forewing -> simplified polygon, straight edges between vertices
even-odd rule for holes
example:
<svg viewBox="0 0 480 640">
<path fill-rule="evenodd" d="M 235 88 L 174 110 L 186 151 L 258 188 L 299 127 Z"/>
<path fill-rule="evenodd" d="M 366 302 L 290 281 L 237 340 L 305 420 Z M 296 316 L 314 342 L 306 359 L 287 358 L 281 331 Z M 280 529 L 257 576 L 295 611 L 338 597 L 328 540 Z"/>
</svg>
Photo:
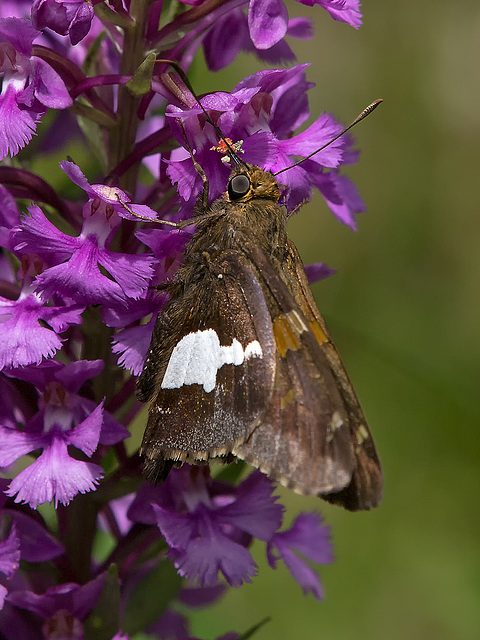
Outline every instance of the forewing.
<svg viewBox="0 0 480 640">
<path fill-rule="evenodd" d="M 259 281 L 244 258 L 234 252 L 223 252 L 210 258 L 201 282 L 188 284 L 183 293 L 168 301 L 158 318 L 152 343 L 143 372 L 138 384 L 140 399 L 150 399 L 149 416 L 141 450 L 146 459 L 146 474 L 155 481 L 162 473 L 163 460 L 198 463 L 219 456 L 228 456 L 234 446 L 245 440 L 264 417 L 272 396 L 275 371 L 275 343 L 267 306 Z"/>
<path fill-rule="evenodd" d="M 259 247 L 246 246 L 245 250 L 263 278 L 262 286 L 268 293 L 267 297 L 277 348 L 275 381 L 271 404 L 265 417 L 246 441 L 235 447 L 234 454 L 259 468 L 285 485 L 301 493 L 318 495 L 352 510 L 369 508 L 378 503 L 381 495 L 381 471 L 363 414 L 345 370 L 329 338 L 323 321 L 313 300 L 300 259 L 292 243 L 288 257 L 282 264 L 274 266 L 271 261 Z"/>
</svg>

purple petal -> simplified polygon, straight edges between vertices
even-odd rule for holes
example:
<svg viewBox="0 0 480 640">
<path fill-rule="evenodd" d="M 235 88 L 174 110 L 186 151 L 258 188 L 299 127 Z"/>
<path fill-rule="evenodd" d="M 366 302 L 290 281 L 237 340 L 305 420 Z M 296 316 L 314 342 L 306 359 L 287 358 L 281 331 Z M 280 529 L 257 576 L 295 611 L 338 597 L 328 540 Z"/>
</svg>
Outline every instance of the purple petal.
<svg viewBox="0 0 480 640">
<path fill-rule="evenodd" d="M 205 57 L 208 66 L 211 71 L 218 71 L 224 68 L 233 62 L 236 58 L 242 47 L 245 37 L 248 33 L 247 20 L 242 10 L 234 10 L 217 20 L 208 32 L 203 42 Z"/>
<path fill-rule="evenodd" d="M 151 249 L 155 257 L 154 268 L 155 266 L 155 281 L 162 282 L 173 277 L 181 264 L 185 247 L 192 237 L 191 231 L 169 231 L 161 229 L 153 229 L 151 228 L 138 230 L 135 235 L 139 240 Z"/>
<path fill-rule="evenodd" d="M 103 588 L 105 577 L 104 573 L 93 580 L 82 586 L 74 583 L 67 583 L 52 587 L 46 590 L 44 594 L 38 594 L 28 591 L 16 591 L 9 594 L 8 600 L 16 606 L 36 613 L 45 619 L 49 619 L 60 610 L 68 611 L 73 617 L 81 619 L 85 617 L 96 604 Z"/>
<path fill-rule="evenodd" d="M 126 298 L 118 283 L 113 281 L 101 273 L 98 264 L 100 256 L 100 251 L 93 236 L 88 236 L 67 262 L 57 265 L 46 270 L 36 278 L 35 283 L 43 298 L 48 299 L 56 293 L 71 297 L 81 304 L 120 303 Z"/>
<path fill-rule="evenodd" d="M 144 483 L 137 492 L 127 514 L 128 518 L 133 522 L 139 522 L 145 524 L 158 524 L 156 513 L 154 512 L 153 505 L 155 503 L 159 504 L 161 497 L 165 492 L 163 488 L 165 485 L 153 487 L 150 483 Z M 162 519 L 163 514 L 159 515 Z"/>
<path fill-rule="evenodd" d="M 138 239 L 152 249 L 156 258 L 164 257 L 176 252 L 183 252 L 185 246 L 192 237 L 192 233 L 184 230 L 178 231 L 171 231 L 163 229 L 153 229 L 140 229 L 135 234 Z"/>
<path fill-rule="evenodd" d="M 20 543 L 17 534 L 17 530 L 14 524 L 13 524 L 8 535 L 4 540 L 0 541 L 0 571 L 9 578 L 11 578 L 17 570 L 19 566 L 20 556 Z"/>
<path fill-rule="evenodd" d="M 76 393 L 86 381 L 99 375 L 100 375 L 104 368 L 104 364 L 103 360 L 80 360 L 71 362 L 63 366 L 56 372 L 55 377 L 66 389 L 72 393 Z"/>
<path fill-rule="evenodd" d="M 118 283 L 126 296 L 133 298 L 138 298 L 147 287 L 153 273 L 152 265 L 153 261 L 153 256 L 139 256 L 109 252 L 106 250 L 101 250 L 99 257 L 99 262 L 111 275 Z"/>
<path fill-rule="evenodd" d="M 2 585 L 0 585 L 0 611 L 3 609 L 5 601 L 6 596 L 8 592 L 6 588 Z"/>
<path fill-rule="evenodd" d="M 329 171 L 328 173 L 315 175 L 312 178 L 317 187 L 320 191 L 325 199 L 330 209 L 337 219 L 355 231 L 356 227 L 355 213 L 360 213 L 365 211 L 365 205 L 359 195 L 355 185 L 345 176 L 341 176 L 335 171 Z"/>
<path fill-rule="evenodd" d="M 152 209 L 146 205 L 134 204 L 126 192 L 117 187 L 103 184 L 90 184 L 78 166 L 72 162 L 66 161 L 62 161 L 59 166 L 69 177 L 72 181 L 84 190 L 91 200 L 99 199 L 104 203 L 111 205 L 119 215 L 129 220 L 138 221 L 138 219 L 146 219 L 152 221 L 157 221 L 158 217 L 157 213 Z"/>
<path fill-rule="evenodd" d="M 104 421 L 100 435 L 100 443 L 106 445 L 114 445 L 131 436 L 130 431 L 119 422 L 107 411 L 104 414 Z"/>
<path fill-rule="evenodd" d="M 102 444 L 111 445 L 116 444 L 126 438 L 130 437 L 130 432 L 107 411 L 103 411 L 103 422 L 100 433 L 99 442 Z M 75 398 L 71 398 L 70 402 L 71 406 L 71 411 L 74 422 L 79 423 L 85 416 L 89 416 L 94 412 L 97 407 L 97 403 L 82 396 L 78 396 Z"/>
<path fill-rule="evenodd" d="M 34 61 L 35 76 L 33 81 L 35 86 L 35 96 L 43 106 L 55 109 L 64 109 L 70 107 L 73 103 L 63 81 L 56 71 L 47 63 L 40 58 L 35 57 L 31 59 Z"/>
<path fill-rule="evenodd" d="M 236 85 L 232 92 L 236 96 L 241 90 L 249 88 L 255 88 L 260 92 L 269 93 L 289 82 L 294 78 L 296 78 L 310 66 L 309 64 L 300 64 L 288 69 L 272 69 L 260 71 L 245 78 Z"/>
<path fill-rule="evenodd" d="M 227 92 L 218 91 L 207 95 L 201 99 L 201 103 L 205 109 L 209 109 L 221 111 L 232 110 L 237 106 L 238 102 L 237 97 Z"/>
<path fill-rule="evenodd" d="M 12 510 L 4 511 L 11 517 L 16 526 L 20 543 L 21 558 L 28 562 L 47 562 L 63 554 L 65 550 L 55 537 L 51 535 L 43 525 L 35 519 L 21 512 Z"/>
<path fill-rule="evenodd" d="M 360 12 L 360 0 L 296 0 L 307 6 L 313 6 L 317 4 L 323 7 L 331 16 L 335 20 L 344 22 L 358 29 L 362 23 L 362 15 Z"/>
<path fill-rule="evenodd" d="M 122 536 L 125 536 L 131 528 L 133 524 L 132 520 L 129 519 L 127 515 L 129 509 L 136 495 L 132 493 L 110 501 L 108 505 L 115 520 L 117 526 Z M 99 524 L 104 531 L 109 531 L 110 527 L 104 513 L 102 511 L 99 515 Z"/>
<path fill-rule="evenodd" d="M 28 503 L 33 509 L 38 504 L 55 501 L 55 507 L 60 502 L 65 505 L 78 493 L 84 493 L 95 489 L 95 486 L 103 475 L 103 470 L 97 465 L 76 460 L 69 456 L 67 450 L 67 443 L 61 435 L 53 433 L 50 446 L 45 448 L 40 457 L 13 479 L 6 495 L 15 496 L 15 502 Z"/>
<path fill-rule="evenodd" d="M 159 640 L 186 640 L 189 638 L 187 617 L 173 610 L 167 610 L 158 621 L 148 627 L 147 632 Z"/>
<path fill-rule="evenodd" d="M 21 18 L 7 17 L 5 18 L 0 18 L 0 42 L 8 42 L 20 53 L 24 56 L 30 57 L 33 42 L 39 33 L 32 25 L 30 20 Z"/>
<path fill-rule="evenodd" d="M 74 183 L 81 188 L 93 199 L 94 195 L 90 187 L 90 184 L 85 176 L 78 166 L 74 163 L 70 161 L 61 161 L 59 164 L 60 168 L 65 172 L 70 179 Z"/>
<path fill-rule="evenodd" d="M 220 508 L 212 515 L 217 522 L 228 523 L 244 531 L 261 540 L 268 541 L 280 527 L 282 523 L 284 507 L 277 503 L 278 496 L 272 495 L 276 486 L 264 476 L 260 471 L 252 473 L 238 488 L 236 500 L 230 504 Z"/>
<path fill-rule="evenodd" d="M 0 185 L 0 225 L 9 229 L 18 226 L 20 222 L 20 215 L 17 203 L 15 199 L 8 189 L 2 185 Z"/>
<path fill-rule="evenodd" d="M 331 527 L 323 524 L 323 518 L 317 513 L 312 512 L 308 513 L 302 513 L 297 516 L 291 528 L 276 535 L 276 545 L 281 540 L 282 547 L 287 545 L 293 549 L 300 552 L 305 556 L 316 563 L 323 564 L 331 563 L 334 559 L 332 551 L 331 536 Z"/>
<path fill-rule="evenodd" d="M 92 413 L 75 428 L 65 433 L 66 442 L 81 450 L 90 457 L 96 449 L 98 445 L 100 433 L 103 423 L 103 411 L 104 399 L 96 408 Z"/>
<path fill-rule="evenodd" d="M 309 265 L 305 265 L 305 270 L 309 283 L 311 284 L 320 280 L 322 280 L 335 274 L 336 270 L 328 267 L 325 263 L 318 262 Z"/>
<path fill-rule="evenodd" d="M 167 174 L 171 181 L 173 183 L 178 185 L 178 192 L 181 198 L 186 201 L 189 201 L 193 195 L 200 192 L 200 186 L 201 180 L 194 168 L 191 159 L 189 158 L 182 161 L 168 163 Z"/>
<path fill-rule="evenodd" d="M 117 202 L 116 210 L 119 215 L 125 219 L 136 222 L 141 221 L 145 221 L 158 222 L 158 213 L 146 205 L 129 203 L 124 206 L 122 205 L 120 209 Z"/>
<path fill-rule="evenodd" d="M 270 123 L 270 127 L 277 137 L 281 139 L 288 137 L 310 117 L 310 111 L 306 91 L 310 89 L 313 85 L 304 81 L 297 80 L 283 92 L 276 103 L 274 113 Z"/>
<path fill-rule="evenodd" d="M 321 601 L 324 597 L 323 589 L 319 578 L 315 571 L 305 562 L 299 558 L 288 548 L 282 548 L 281 555 L 282 559 L 295 580 L 302 588 L 305 595 L 311 593 L 317 599 Z"/>
<path fill-rule="evenodd" d="M 40 390 L 44 391 L 47 385 L 56 378 L 56 373 L 63 368 L 64 365 L 55 360 L 46 360 L 48 361 L 43 361 L 38 365 L 33 365 L 11 370 L 7 370 L 3 373 L 11 378 L 17 378 L 33 384 Z"/>
<path fill-rule="evenodd" d="M 170 555 L 174 558 L 174 563 L 180 575 L 197 582 L 200 586 L 211 586 L 217 584 L 218 578 L 218 571 L 222 573 L 227 581 L 231 586 L 238 587 L 244 582 L 251 582 L 251 578 L 256 574 L 257 566 L 248 550 L 217 531 L 212 532 L 212 537 L 200 537 L 192 540 L 184 552 L 175 552 Z"/>
<path fill-rule="evenodd" d="M 116 354 L 120 354 L 118 358 L 118 364 L 128 370 L 134 375 L 138 376 L 142 372 L 146 354 L 150 344 L 153 329 L 156 319 L 152 317 L 148 324 L 124 329 L 116 334 L 112 342 L 112 352 Z"/>
<path fill-rule="evenodd" d="M 324 113 L 304 131 L 297 135 L 287 140 L 280 140 L 278 144 L 284 153 L 288 155 L 299 155 L 304 157 L 315 151 L 331 140 L 342 131 L 342 125 L 336 122 L 333 117 L 329 114 Z M 339 138 L 320 151 L 312 157 L 311 161 L 326 167 L 336 167 L 341 163 L 345 142 L 343 139 Z"/>
<path fill-rule="evenodd" d="M 0 298 L 0 315 L 7 319 L 0 324 L 2 331 L 0 335 L 0 369 L 11 367 L 25 366 L 34 363 L 39 364 L 43 357 L 52 357 L 61 346 L 62 341 L 53 331 L 39 324 L 42 314 L 43 306 L 35 296 L 30 295 L 17 302 L 8 301 Z"/>
<path fill-rule="evenodd" d="M 93 17 L 94 17 L 94 9 L 92 5 L 84 2 L 80 2 L 77 9 L 74 17 L 71 22 L 69 32 L 69 37 L 72 45 L 76 45 L 89 33 Z"/>
<path fill-rule="evenodd" d="M 268 49 L 254 49 L 253 44 L 249 49 L 253 49 L 259 59 L 260 60 L 270 65 L 286 65 L 296 61 L 296 57 L 294 52 L 284 38 Z"/>
<path fill-rule="evenodd" d="M 31 406 L 29 409 L 25 395 L 17 386 L 17 384 L 10 381 L 5 375 L 0 377 L 0 425 L 5 428 L 15 429 L 18 423 L 25 424 L 27 417 L 31 415 Z M 0 508 L 3 506 L 1 500 L 1 487 L 2 481 L 0 478 Z"/>
<path fill-rule="evenodd" d="M 71 304 L 63 306 L 45 306 L 40 310 L 40 314 L 41 319 L 48 323 L 56 333 L 60 333 L 66 330 L 71 325 L 78 325 L 82 323 L 82 314 L 85 309 L 85 305 L 83 305 L 71 302 Z"/>
<path fill-rule="evenodd" d="M 0 96 L 0 160 L 4 159 L 9 153 L 11 157 L 16 155 L 20 150 L 28 144 L 35 132 L 36 124 L 39 119 L 39 115 L 19 108 L 16 99 L 16 93 L 10 84 L 2 96 Z"/>
<path fill-rule="evenodd" d="M 48 28 L 61 35 L 69 35 L 71 44 L 75 45 L 86 36 L 90 28 L 94 12 L 93 6 L 89 3 L 85 3 L 84 0 L 69 0 L 59 3 L 48 0 L 35 0 L 31 11 L 32 22 L 37 29 L 41 30 Z"/>
<path fill-rule="evenodd" d="M 267 168 L 273 168 L 276 164 L 278 153 L 278 142 L 272 134 L 268 132 L 259 132 L 250 136 L 243 144 L 243 148 L 246 159 L 252 164 L 253 164 Z"/>
<path fill-rule="evenodd" d="M 286 33 L 288 24 L 288 12 L 282 0 L 251 0 L 248 13 L 248 24 L 251 38 L 254 44 L 257 49 L 268 49 L 282 39 Z"/>
<path fill-rule="evenodd" d="M 35 450 L 43 448 L 45 444 L 45 436 L 21 431 L 3 426 L 0 426 L 0 467 L 4 467 L 8 466 L 14 462 L 19 458 Z"/>
<path fill-rule="evenodd" d="M 288 24 L 287 35 L 294 38 L 304 40 L 309 40 L 313 38 L 314 32 L 314 26 L 313 22 L 308 18 L 300 17 L 290 19 Z"/>
<path fill-rule="evenodd" d="M 36 253 L 43 257 L 45 256 L 54 262 L 62 261 L 69 258 L 78 247 L 80 243 L 78 238 L 74 238 L 63 233 L 48 220 L 43 212 L 38 205 L 33 205 L 27 208 L 30 215 L 25 215 L 22 220 L 21 228 L 16 235 L 19 244 L 14 248 L 25 253 Z"/>
<path fill-rule="evenodd" d="M 195 520 L 190 514 L 180 513 L 174 513 L 170 512 L 156 504 L 152 505 L 155 514 L 156 522 L 169 547 L 179 549 L 185 549 L 189 543 L 194 534 L 195 524 Z"/>
<path fill-rule="evenodd" d="M 102 308 L 102 321 L 108 326 L 116 329 L 120 329 L 154 313 L 155 315 L 163 305 L 165 296 L 156 295 L 155 297 L 141 298 L 137 300 L 128 299 L 125 305 L 114 305 Z"/>
<path fill-rule="evenodd" d="M 318 599 L 323 599 L 323 590 L 319 579 L 315 571 L 303 560 L 297 557 L 293 551 L 297 551 L 307 558 L 319 564 L 326 564 L 333 561 L 332 546 L 330 540 L 331 534 L 330 527 L 323 525 L 323 521 L 320 515 L 316 513 L 303 513 L 298 516 L 289 530 L 276 534 L 267 547 L 267 556 L 269 564 L 275 569 L 276 559 L 273 553 L 273 547 L 277 548 L 280 556 L 295 579 L 302 587 L 305 593 L 311 593 Z"/>
<path fill-rule="evenodd" d="M 290 213 L 310 199 L 312 188 L 312 181 L 311 177 L 305 168 L 305 164 L 291 168 L 282 174 L 278 181 L 282 185 L 288 187 L 287 193 L 284 195 L 285 203 L 288 213 Z M 279 155 L 280 162 L 277 163 L 278 170 L 284 166 L 288 166 L 292 163 L 286 161 L 290 158 Z"/>
</svg>

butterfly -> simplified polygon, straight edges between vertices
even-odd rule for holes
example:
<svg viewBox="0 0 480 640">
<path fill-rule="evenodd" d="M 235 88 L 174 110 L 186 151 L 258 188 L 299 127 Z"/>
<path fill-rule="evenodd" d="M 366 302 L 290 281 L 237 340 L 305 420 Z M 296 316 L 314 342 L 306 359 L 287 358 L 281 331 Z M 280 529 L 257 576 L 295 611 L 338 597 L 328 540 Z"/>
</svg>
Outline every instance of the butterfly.
<svg viewBox="0 0 480 640">
<path fill-rule="evenodd" d="M 383 488 L 382 470 L 369 428 L 353 387 L 313 297 L 299 253 L 287 234 L 287 213 L 279 204 L 280 191 L 275 174 L 244 162 L 231 150 L 235 164 L 224 195 L 208 206 L 208 182 L 204 178 L 204 190 L 197 203 L 194 234 L 186 247 L 182 265 L 173 279 L 161 287 L 170 297 L 158 315 L 143 370 L 137 382 L 137 398 L 149 403 L 148 420 L 140 451 L 144 459 L 144 475 L 154 483 L 164 480 L 172 466 L 208 463 L 213 460 L 243 460 L 294 491 L 307 495 L 315 495 L 351 510 L 365 510 L 379 505 Z"/>
</svg>

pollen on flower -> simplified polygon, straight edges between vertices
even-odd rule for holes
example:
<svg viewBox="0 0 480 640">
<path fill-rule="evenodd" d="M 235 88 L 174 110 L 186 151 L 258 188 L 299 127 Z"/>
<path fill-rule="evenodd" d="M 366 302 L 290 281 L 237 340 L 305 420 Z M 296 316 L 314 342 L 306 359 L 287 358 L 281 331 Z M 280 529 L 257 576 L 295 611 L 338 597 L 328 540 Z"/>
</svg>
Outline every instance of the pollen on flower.
<svg viewBox="0 0 480 640">
<path fill-rule="evenodd" d="M 216 151 L 224 155 L 220 160 L 225 164 L 230 163 L 230 157 L 229 153 L 233 152 L 236 153 L 244 153 L 242 147 L 244 140 L 239 140 L 235 143 L 229 138 L 225 138 L 219 141 L 218 145 L 210 147 L 210 151 Z"/>
<path fill-rule="evenodd" d="M 99 196 L 107 200 L 109 199 L 116 200 L 120 197 L 125 195 L 123 191 L 116 187 L 106 185 L 102 185 L 98 184 L 99 185 L 95 185 Z"/>
</svg>

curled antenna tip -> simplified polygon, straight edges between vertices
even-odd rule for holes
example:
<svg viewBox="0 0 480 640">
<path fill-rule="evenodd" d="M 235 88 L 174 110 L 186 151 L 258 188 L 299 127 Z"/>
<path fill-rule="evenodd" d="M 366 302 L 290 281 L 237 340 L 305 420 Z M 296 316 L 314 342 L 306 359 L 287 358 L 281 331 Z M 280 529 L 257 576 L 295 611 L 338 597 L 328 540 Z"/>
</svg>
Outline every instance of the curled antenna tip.
<svg viewBox="0 0 480 640">
<path fill-rule="evenodd" d="M 366 117 L 371 113 L 377 108 L 379 104 L 383 102 L 383 99 L 377 99 L 365 108 L 353 122 L 351 126 L 358 123 Z"/>
</svg>

